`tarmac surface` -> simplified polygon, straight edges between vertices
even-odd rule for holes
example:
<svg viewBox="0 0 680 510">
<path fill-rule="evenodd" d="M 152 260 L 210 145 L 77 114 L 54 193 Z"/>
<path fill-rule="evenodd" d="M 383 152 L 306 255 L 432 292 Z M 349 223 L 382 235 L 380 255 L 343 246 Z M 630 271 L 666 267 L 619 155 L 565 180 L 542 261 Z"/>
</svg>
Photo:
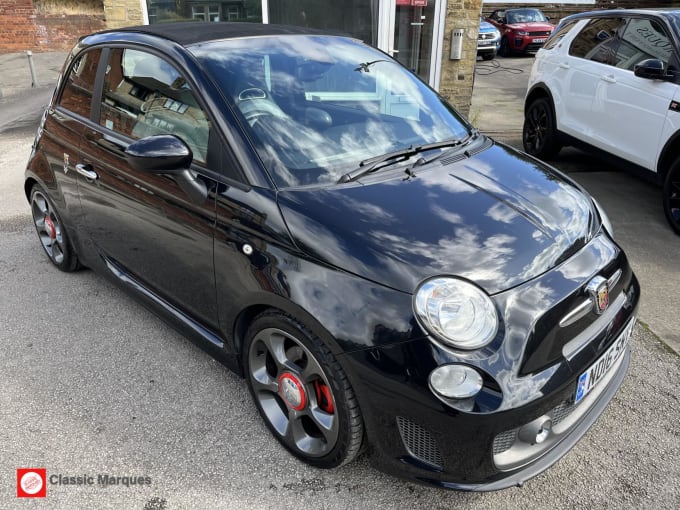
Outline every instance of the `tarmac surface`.
<svg viewBox="0 0 680 510">
<path fill-rule="evenodd" d="M 617 240 L 625 249 L 642 284 L 643 302 L 631 342 L 632 360 L 627 378 L 607 410 L 576 447 L 553 467 L 524 486 L 490 494 L 456 493 L 420 486 L 385 475 L 371 468 L 366 456 L 336 471 L 317 470 L 295 460 L 269 435 L 247 393 L 245 383 L 106 280 L 88 270 L 68 275 L 53 269 L 40 249 L 22 191 L 23 173 L 35 129 L 66 54 L 35 54 L 40 87 L 33 88 L 25 54 L 0 55 L 0 347 L 0 445 L 0 509 L 46 508 L 171 510 L 200 508 L 251 509 L 347 508 L 502 509 L 514 510 L 591 508 L 634 509 L 680 508 L 680 439 L 677 432 L 680 419 L 680 358 L 668 346 L 680 351 L 679 273 L 676 261 L 680 239 L 669 230 L 661 211 L 659 190 L 583 153 L 567 148 L 553 164 L 581 182 L 604 205 L 614 224 Z M 531 58 L 498 59 L 496 64 L 479 63 L 470 119 L 497 140 L 521 146 L 522 105 Z M 151 484 L 135 487 L 49 485 L 46 500 L 20 500 L 15 497 L 15 469 L 24 466 L 44 466 L 50 475 L 102 474 L 151 477 Z"/>
</svg>

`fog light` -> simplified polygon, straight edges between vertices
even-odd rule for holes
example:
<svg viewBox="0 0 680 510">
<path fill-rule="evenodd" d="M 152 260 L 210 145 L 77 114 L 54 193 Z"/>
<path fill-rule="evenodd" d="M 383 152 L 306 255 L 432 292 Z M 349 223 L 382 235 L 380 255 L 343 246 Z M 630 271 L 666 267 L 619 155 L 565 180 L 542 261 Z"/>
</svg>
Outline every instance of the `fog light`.
<svg viewBox="0 0 680 510">
<path fill-rule="evenodd" d="M 531 445 L 543 443 L 551 434 L 552 423 L 550 418 L 543 416 L 523 426 L 519 432 L 519 437 L 523 442 L 531 444 Z"/>
<path fill-rule="evenodd" d="M 482 388 L 483 384 L 483 380 L 480 374 L 473 368 L 467 365 L 453 364 L 439 366 L 430 373 L 429 380 L 431 389 L 440 395 L 446 398 L 457 399 L 466 399 L 475 396 Z"/>
</svg>

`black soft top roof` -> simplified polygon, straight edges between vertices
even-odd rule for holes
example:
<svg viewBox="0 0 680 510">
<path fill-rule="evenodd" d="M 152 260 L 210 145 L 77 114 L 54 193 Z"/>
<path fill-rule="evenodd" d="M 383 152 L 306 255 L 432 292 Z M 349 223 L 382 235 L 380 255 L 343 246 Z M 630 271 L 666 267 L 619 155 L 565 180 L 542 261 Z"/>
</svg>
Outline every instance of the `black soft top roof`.
<svg viewBox="0 0 680 510">
<path fill-rule="evenodd" d="M 173 22 L 129 27 L 106 31 L 110 33 L 132 32 L 152 35 L 164 38 L 185 46 L 208 41 L 226 39 L 259 36 L 296 34 L 327 34 L 342 35 L 336 32 L 316 30 L 304 27 L 298 27 L 282 25 L 239 22 Z"/>
</svg>

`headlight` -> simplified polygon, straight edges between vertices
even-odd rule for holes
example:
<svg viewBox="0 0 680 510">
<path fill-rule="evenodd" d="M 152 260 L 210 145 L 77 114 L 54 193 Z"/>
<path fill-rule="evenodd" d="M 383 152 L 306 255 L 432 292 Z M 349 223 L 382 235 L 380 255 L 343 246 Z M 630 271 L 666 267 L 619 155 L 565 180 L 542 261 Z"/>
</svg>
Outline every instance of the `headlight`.
<svg viewBox="0 0 680 510">
<path fill-rule="evenodd" d="M 614 233 L 613 227 L 609 218 L 604 210 L 600 205 L 596 199 L 591 197 L 595 205 L 601 220 L 601 222 L 605 229 L 613 239 Z"/>
<path fill-rule="evenodd" d="M 476 286 L 461 280 L 449 277 L 437 277 L 421 283 L 414 296 L 414 311 L 422 326 L 431 334 L 444 343 L 453 347 L 466 350 L 477 349 L 490 343 L 497 333 L 498 319 L 495 307 L 489 296 Z"/>
<path fill-rule="evenodd" d="M 529 32 L 525 31 L 517 31 L 516 34 L 522 36 L 528 36 L 529 34 Z"/>
<path fill-rule="evenodd" d="M 500 39 L 501 35 L 500 31 L 496 30 L 492 33 L 494 34 L 493 40 L 497 40 Z"/>
</svg>

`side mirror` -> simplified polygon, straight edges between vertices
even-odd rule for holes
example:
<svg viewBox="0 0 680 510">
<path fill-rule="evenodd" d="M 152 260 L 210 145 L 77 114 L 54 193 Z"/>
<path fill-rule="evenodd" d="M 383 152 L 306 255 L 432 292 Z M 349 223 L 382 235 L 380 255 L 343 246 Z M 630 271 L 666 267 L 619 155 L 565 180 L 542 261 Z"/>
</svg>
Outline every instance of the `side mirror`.
<svg viewBox="0 0 680 510">
<path fill-rule="evenodd" d="M 141 172 L 172 175 L 182 190 L 196 203 L 202 203 L 207 197 L 207 187 L 204 181 L 195 177 L 189 168 L 193 157 L 191 150 L 184 141 L 173 135 L 154 135 L 139 140 L 129 145 L 125 150 L 126 158 L 131 167 Z"/>
<path fill-rule="evenodd" d="M 173 135 L 154 135 L 139 140 L 129 145 L 125 150 L 126 158 L 128 162 L 135 170 L 161 174 L 173 174 L 189 168 L 193 157 L 190 149 L 181 139 Z"/>
<path fill-rule="evenodd" d="M 666 73 L 663 62 L 658 59 L 647 59 L 640 62 L 634 66 L 634 74 L 639 77 L 649 79 L 655 79 L 662 80 L 670 78 Z"/>
</svg>

